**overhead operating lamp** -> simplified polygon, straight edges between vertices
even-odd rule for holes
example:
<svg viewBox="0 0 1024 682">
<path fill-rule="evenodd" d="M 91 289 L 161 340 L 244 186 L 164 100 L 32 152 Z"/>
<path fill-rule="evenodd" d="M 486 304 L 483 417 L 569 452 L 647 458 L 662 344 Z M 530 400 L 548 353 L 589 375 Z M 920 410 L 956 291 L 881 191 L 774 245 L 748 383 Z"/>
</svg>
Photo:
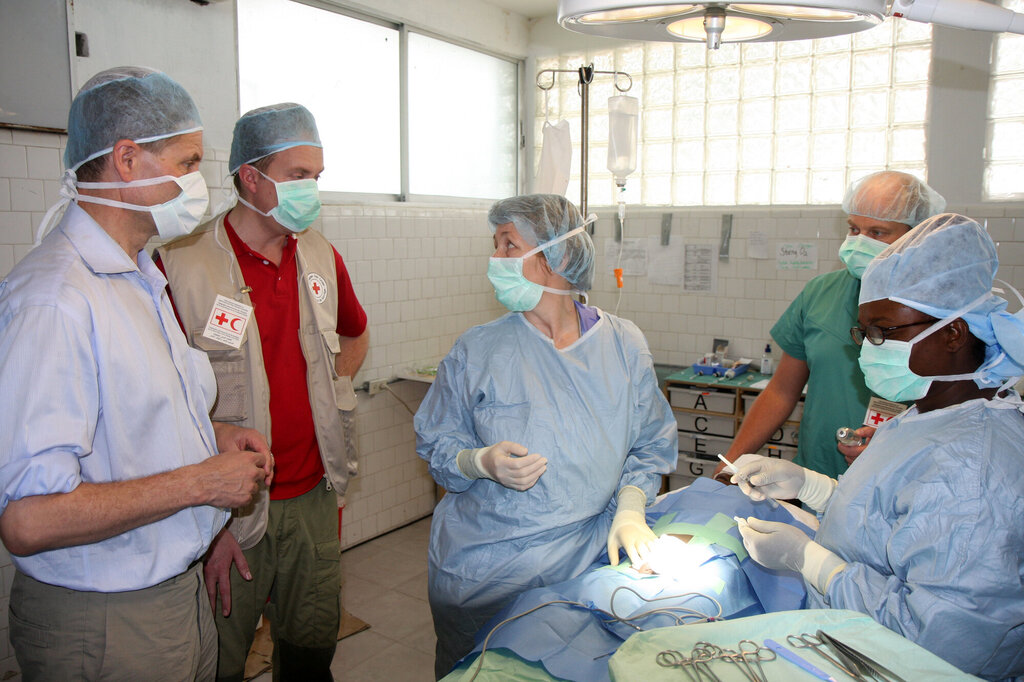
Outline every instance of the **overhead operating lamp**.
<svg viewBox="0 0 1024 682">
<path fill-rule="evenodd" d="M 709 49 L 717 49 L 722 43 L 797 40 L 829 37 L 869 29 L 890 16 L 953 27 L 998 32 L 1024 33 L 1024 15 L 981 0 L 752 0 L 748 2 L 709 1 L 684 4 L 643 0 L 558 0 L 558 21 L 563 27 L 578 32 L 626 40 L 706 43 Z"/>
</svg>

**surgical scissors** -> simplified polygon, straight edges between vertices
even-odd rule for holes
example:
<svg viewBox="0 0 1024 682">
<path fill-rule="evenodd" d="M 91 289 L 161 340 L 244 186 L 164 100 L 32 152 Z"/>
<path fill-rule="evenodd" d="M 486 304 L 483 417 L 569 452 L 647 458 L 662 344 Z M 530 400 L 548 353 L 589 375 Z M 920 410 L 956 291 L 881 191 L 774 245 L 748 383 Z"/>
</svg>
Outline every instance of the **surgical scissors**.
<svg viewBox="0 0 1024 682">
<path fill-rule="evenodd" d="M 806 648 L 812 650 L 828 661 L 834 666 L 855 680 L 863 680 L 863 677 L 855 671 L 851 671 L 839 661 L 827 653 L 823 650 L 824 644 L 822 640 L 815 635 L 806 632 L 799 635 L 787 635 L 787 643 L 798 649 Z"/>
</svg>

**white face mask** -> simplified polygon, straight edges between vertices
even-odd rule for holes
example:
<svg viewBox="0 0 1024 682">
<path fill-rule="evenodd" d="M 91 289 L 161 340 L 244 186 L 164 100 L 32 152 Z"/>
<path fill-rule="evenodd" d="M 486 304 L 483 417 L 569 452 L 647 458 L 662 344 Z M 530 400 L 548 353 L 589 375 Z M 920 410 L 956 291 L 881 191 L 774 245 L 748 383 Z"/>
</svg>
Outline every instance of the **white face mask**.
<svg viewBox="0 0 1024 682">
<path fill-rule="evenodd" d="M 110 189 L 145 186 L 174 182 L 180 187 L 181 191 L 177 196 L 166 202 L 151 206 L 138 205 L 89 195 L 77 194 L 76 199 L 80 202 L 100 204 L 120 208 L 151 213 L 160 238 L 167 240 L 189 234 L 197 227 L 209 204 L 209 195 L 205 180 L 199 171 L 195 171 L 178 177 L 167 175 L 127 182 L 78 182 L 76 187 L 87 189 Z"/>
</svg>

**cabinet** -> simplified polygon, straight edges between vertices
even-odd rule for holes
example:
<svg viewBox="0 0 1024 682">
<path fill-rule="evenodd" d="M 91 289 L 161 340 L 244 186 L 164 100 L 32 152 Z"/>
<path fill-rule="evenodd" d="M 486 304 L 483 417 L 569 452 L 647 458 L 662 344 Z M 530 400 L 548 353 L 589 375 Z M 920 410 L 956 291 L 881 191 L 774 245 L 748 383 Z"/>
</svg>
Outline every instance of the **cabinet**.
<svg viewBox="0 0 1024 682">
<path fill-rule="evenodd" d="M 711 477 L 719 462 L 717 455 L 727 451 L 745 416 L 770 377 L 751 371 L 730 379 L 695 374 L 691 368 L 668 375 L 665 379 L 665 392 L 678 424 L 679 446 L 679 458 L 676 471 L 668 476 L 668 489 L 672 490 L 687 485 L 700 476 Z M 792 460 L 796 455 L 803 404 L 802 398 L 787 421 L 772 436 L 758 454 L 781 457 Z"/>
</svg>

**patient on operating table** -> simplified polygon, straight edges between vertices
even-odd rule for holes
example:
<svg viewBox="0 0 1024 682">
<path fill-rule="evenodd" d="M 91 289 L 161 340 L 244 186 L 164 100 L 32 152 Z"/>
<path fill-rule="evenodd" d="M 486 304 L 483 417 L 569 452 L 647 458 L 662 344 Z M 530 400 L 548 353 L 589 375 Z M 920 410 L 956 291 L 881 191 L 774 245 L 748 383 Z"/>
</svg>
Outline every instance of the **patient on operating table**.
<svg viewBox="0 0 1024 682">
<path fill-rule="evenodd" d="M 647 511 L 647 522 L 658 537 L 642 565 L 633 568 L 628 559 L 613 567 L 605 554 L 579 577 L 557 584 L 528 590 L 511 601 L 477 633 L 475 654 L 488 636 L 487 651 L 499 648 L 513 651 L 519 658 L 540 663 L 551 675 L 565 680 L 608 680 L 607 659 L 627 637 L 639 630 L 803 608 L 806 596 L 802 580 L 792 573 L 767 570 L 749 559 L 733 517 L 753 515 L 799 525 L 812 535 L 813 527 L 801 522 L 812 518 L 804 515 L 797 521 L 786 505 L 774 509 L 767 503 L 750 501 L 738 488 L 701 478 L 687 488 L 663 495 Z"/>
</svg>

